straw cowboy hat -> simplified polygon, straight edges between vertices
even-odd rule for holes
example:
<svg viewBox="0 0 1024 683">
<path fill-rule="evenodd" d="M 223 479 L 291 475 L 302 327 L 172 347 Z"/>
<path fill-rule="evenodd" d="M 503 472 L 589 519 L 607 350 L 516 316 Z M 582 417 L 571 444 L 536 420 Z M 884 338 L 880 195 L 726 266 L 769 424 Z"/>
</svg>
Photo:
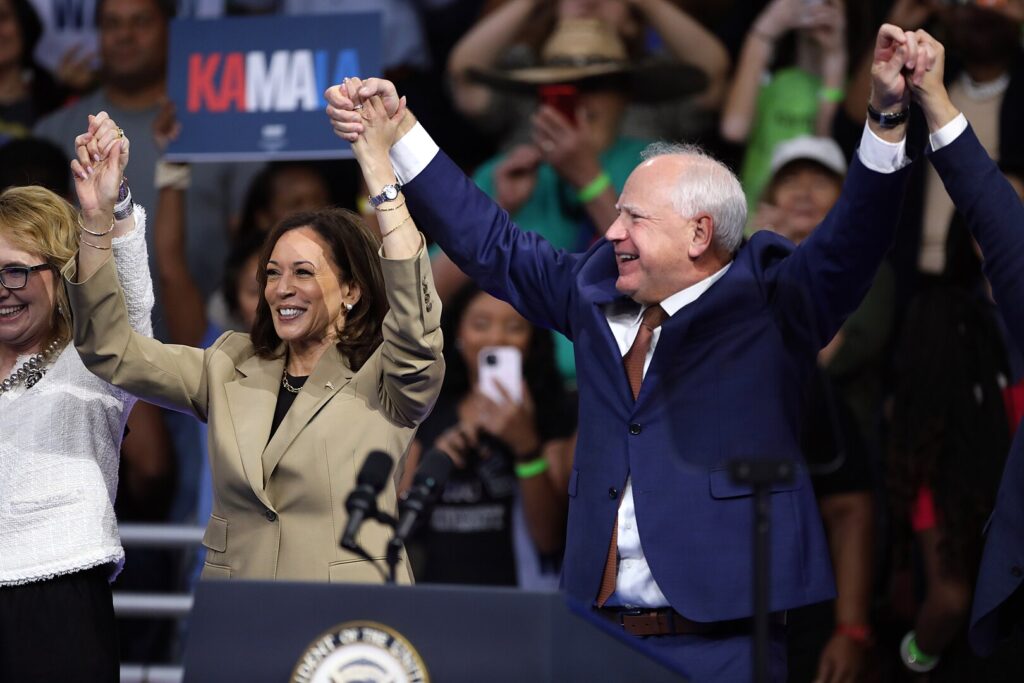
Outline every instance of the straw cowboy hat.
<svg viewBox="0 0 1024 683">
<path fill-rule="evenodd" d="M 707 76 L 695 67 L 677 62 L 630 63 L 625 45 L 613 27 L 594 19 L 571 19 L 560 22 L 542 48 L 540 66 L 508 70 L 472 69 L 467 73 L 471 79 L 498 89 L 527 94 L 533 94 L 539 86 L 557 84 L 574 84 L 582 91 L 603 90 L 621 91 L 633 100 L 654 101 L 674 98 L 703 90 L 707 83 Z"/>
</svg>

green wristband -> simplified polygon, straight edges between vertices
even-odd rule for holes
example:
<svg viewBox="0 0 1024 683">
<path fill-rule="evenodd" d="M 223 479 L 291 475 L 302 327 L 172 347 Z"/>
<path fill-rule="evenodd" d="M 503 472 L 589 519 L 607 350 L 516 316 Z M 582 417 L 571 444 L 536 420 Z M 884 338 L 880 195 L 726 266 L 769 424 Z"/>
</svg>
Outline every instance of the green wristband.
<svg viewBox="0 0 1024 683">
<path fill-rule="evenodd" d="M 839 87 L 823 87 L 819 89 L 818 95 L 819 101 L 830 103 L 841 103 L 845 98 L 845 92 L 843 88 Z"/>
<path fill-rule="evenodd" d="M 603 171 L 584 187 L 579 190 L 577 194 L 577 199 L 582 203 L 586 204 L 600 196 L 611 184 L 611 180 L 607 173 Z"/>
<path fill-rule="evenodd" d="M 526 479 L 534 477 L 547 471 L 549 467 L 547 459 L 543 457 L 539 457 L 533 460 L 521 463 L 516 463 L 514 468 L 517 477 L 521 479 Z"/>
</svg>

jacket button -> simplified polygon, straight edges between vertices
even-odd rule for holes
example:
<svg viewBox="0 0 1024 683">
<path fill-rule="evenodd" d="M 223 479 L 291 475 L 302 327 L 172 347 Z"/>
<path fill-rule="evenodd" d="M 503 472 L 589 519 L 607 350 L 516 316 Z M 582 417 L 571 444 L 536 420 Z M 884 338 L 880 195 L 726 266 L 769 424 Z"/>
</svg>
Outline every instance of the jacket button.
<svg viewBox="0 0 1024 683">
<path fill-rule="evenodd" d="M 618 497 L 618 491 L 619 490 L 614 487 L 612 487 L 608 489 L 608 495 L 610 499 L 617 499 Z"/>
<path fill-rule="evenodd" d="M 1018 578 L 1024 575 L 1024 569 L 1019 566 L 1013 566 L 1011 569 L 1011 573 L 1013 577 L 1017 577 Z"/>
<path fill-rule="evenodd" d="M 266 519 L 270 522 L 275 522 L 277 519 L 277 514 L 273 510 L 267 509 L 265 513 Z"/>
<path fill-rule="evenodd" d="M 629 433 L 632 435 L 639 435 L 642 430 L 641 425 L 637 423 L 634 423 L 629 426 Z"/>
</svg>

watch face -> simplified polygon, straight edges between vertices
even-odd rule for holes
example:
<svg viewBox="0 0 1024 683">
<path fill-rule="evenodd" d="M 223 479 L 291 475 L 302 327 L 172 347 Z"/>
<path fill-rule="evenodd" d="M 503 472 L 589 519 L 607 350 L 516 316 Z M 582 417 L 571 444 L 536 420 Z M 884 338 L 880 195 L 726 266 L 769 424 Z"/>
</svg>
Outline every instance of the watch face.
<svg viewBox="0 0 1024 683">
<path fill-rule="evenodd" d="M 393 185 L 389 185 L 384 188 L 383 195 L 389 200 L 394 200 L 398 195 L 398 190 Z"/>
</svg>

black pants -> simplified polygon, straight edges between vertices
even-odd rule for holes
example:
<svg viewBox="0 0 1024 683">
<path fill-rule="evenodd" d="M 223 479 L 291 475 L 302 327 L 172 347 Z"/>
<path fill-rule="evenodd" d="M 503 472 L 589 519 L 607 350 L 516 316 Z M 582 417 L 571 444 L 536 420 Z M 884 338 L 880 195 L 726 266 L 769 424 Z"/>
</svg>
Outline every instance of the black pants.
<svg viewBox="0 0 1024 683">
<path fill-rule="evenodd" d="M 116 683 L 119 679 L 118 647 L 111 592 L 107 578 L 111 572 L 108 565 L 24 585 L 0 587 L 0 681 L 24 683 L 67 681 L 87 683 Z"/>
</svg>

